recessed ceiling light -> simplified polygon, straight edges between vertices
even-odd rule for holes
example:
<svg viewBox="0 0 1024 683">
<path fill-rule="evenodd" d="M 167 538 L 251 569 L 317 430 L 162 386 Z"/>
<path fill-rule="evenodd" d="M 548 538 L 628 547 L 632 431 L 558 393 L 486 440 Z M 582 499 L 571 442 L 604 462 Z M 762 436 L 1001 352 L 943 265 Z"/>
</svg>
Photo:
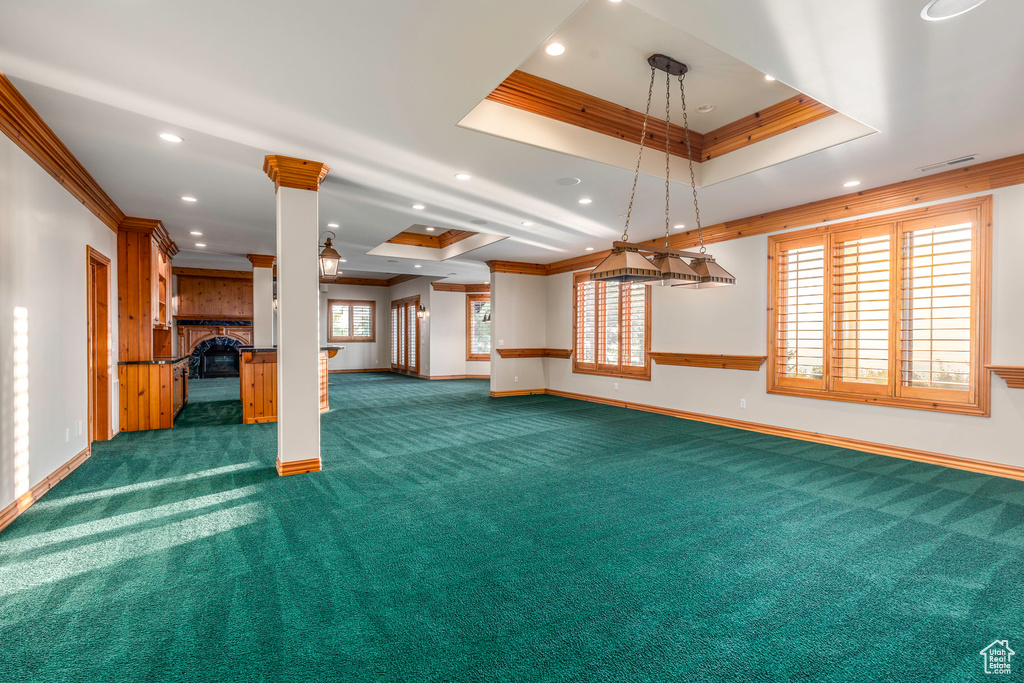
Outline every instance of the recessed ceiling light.
<svg viewBox="0 0 1024 683">
<path fill-rule="evenodd" d="M 207 245 L 204 243 L 195 243 L 195 246 L 201 248 L 205 248 Z"/>
<path fill-rule="evenodd" d="M 421 268 L 422 266 L 418 264 L 416 264 L 415 263 L 414 268 Z"/>
<path fill-rule="evenodd" d="M 585 251 L 592 251 L 595 249 L 592 247 L 587 247 L 586 246 Z"/>
<path fill-rule="evenodd" d="M 580 178 L 572 177 L 566 177 L 555 180 L 555 184 L 562 186 L 572 186 L 580 184 L 582 182 Z"/>
<path fill-rule="evenodd" d="M 200 231 L 190 231 L 190 234 L 194 236 L 201 236 L 203 233 Z"/>
<path fill-rule="evenodd" d="M 432 232 L 436 230 L 435 229 L 434 227 L 429 227 L 429 226 L 425 228 L 428 232 Z"/>
<path fill-rule="evenodd" d="M 534 223 L 531 221 L 523 221 L 521 224 L 521 225 L 526 226 L 532 226 Z"/>
<path fill-rule="evenodd" d="M 190 196 L 183 196 L 182 195 L 181 200 L 188 202 L 197 202 L 197 198 Z"/>
<path fill-rule="evenodd" d="M 472 176 L 469 174 L 464 172 L 460 172 L 455 174 L 455 178 L 462 181 L 466 181 L 470 180 Z"/>
<path fill-rule="evenodd" d="M 565 46 L 560 43 L 555 42 L 548 45 L 545 50 L 547 54 L 553 56 L 557 56 L 562 55 L 565 51 Z"/>
<path fill-rule="evenodd" d="M 684 229 L 686 225 L 682 224 L 677 224 L 672 227 L 677 230 Z"/>
<path fill-rule="evenodd" d="M 590 204 L 593 200 L 589 198 L 582 198 L 578 200 L 579 205 L 580 204 Z"/>
<path fill-rule="evenodd" d="M 163 140 L 173 143 L 179 143 L 183 142 L 183 138 L 175 134 L 171 133 L 162 133 L 158 136 Z"/>
<path fill-rule="evenodd" d="M 335 223 L 329 223 L 328 222 L 327 227 L 332 228 L 338 228 L 339 226 L 339 224 Z"/>
<path fill-rule="evenodd" d="M 704 113 L 708 113 L 716 109 L 716 104 L 703 104 L 698 107 L 698 112 Z"/>
<path fill-rule="evenodd" d="M 857 186 L 861 184 L 861 181 L 857 180 L 852 180 L 845 182 L 843 186 L 848 188 Z"/>
<path fill-rule="evenodd" d="M 346 263 L 347 261 L 347 259 L 339 259 L 339 262 L 342 263 Z"/>
<path fill-rule="evenodd" d="M 921 17 L 926 20 L 931 21 L 939 21 L 955 17 L 965 13 L 981 5 L 986 0 L 932 0 L 925 5 L 921 12 Z"/>
<path fill-rule="evenodd" d="M 765 73 L 764 79 L 767 81 L 776 81 L 777 79 L 773 76 L 766 74 Z"/>
<path fill-rule="evenodd" d="M 623 0 L 610 0 L 610 2 L 617 3 L 621 2 Z"/>
<path fill-rule="evenodd" d="M 421 204 L 415 204 L 411 207 L 415 210 L 423 210 L 427 207 Z"/>
</svg>

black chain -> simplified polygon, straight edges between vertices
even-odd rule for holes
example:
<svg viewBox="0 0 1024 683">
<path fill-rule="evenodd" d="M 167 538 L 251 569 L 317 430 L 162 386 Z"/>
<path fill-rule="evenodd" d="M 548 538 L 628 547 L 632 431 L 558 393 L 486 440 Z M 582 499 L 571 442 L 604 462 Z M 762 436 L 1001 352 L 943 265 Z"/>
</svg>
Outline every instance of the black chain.
<svg viewBox="0 0 1024 683">
<path fill-rule="evenodd" d="M 651 69 L 651 78 L 646 108 L 644 118 L 638 156 L 630 198 L 625 221 L 624 231 L 622 237 L 622 242 L 628 242 L 628 229 L 633 205 L 645 140 L 655 77 L 655 68 L 652 64 Z"/>
<path fill-rule="evenodd" d="M 679 81 L 681 93 L 683 116 L 684 126 L 686 137 L 687 153 L 691 183 L 700 247 L 699 251 L 702 254 L 706 253 L 703 239 L 695 179 L 687 116 L 685 97 L 685 90 L 683 86 L 683 82 L 685 77 L 685 73 L 679 76 Z"/>
<path fill-rule="evenodd" d="M 670 209 L 670 187 L 669 183 L 670 175 L 670 110 L 671 88 L 671 74 L 666 71 L 666 135 L 665 166 L 666 170 L 665 179 L 665 245 L 667 249 L 669 245 Z"/>
</svg>

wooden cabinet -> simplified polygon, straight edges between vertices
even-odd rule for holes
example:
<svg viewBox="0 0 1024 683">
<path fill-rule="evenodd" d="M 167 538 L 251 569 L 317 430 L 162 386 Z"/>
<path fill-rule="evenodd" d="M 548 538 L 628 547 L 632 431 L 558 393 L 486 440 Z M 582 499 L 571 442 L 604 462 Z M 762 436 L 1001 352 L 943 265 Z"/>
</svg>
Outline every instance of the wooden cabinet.
<svg viewBox="0 0 1024 683">
<path fill-rule="evenodd" d="M 136 431 L 172 428 L 177 415 L 187 402 L 187 381 L 188 363 L 187 358 L 134 362 L 120 362 L 118 368 L 120 395 L 120 431 Z"/>
<path fill-rule="evenodd" d="M 275 349 L 271 348 L 264 349 L 244 348 L 240 350 L 240 393 L 243 409 L 243 424 L 253 424 L 277 421 L 277 354 Z M 328 359 L 337 354 L 338 348 L 322 348 L 319 354 L 320 384 L 320 412 L 329 411 L 328 378 Z"/>
</svg>

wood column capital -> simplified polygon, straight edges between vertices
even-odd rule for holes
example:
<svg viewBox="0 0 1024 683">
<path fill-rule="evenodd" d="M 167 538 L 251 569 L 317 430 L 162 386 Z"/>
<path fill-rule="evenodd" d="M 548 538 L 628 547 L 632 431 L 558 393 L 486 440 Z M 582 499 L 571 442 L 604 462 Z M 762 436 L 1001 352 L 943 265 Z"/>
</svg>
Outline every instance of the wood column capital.
<svg viewBox="0 0 1024 683">
<path fill-rule="evenodd" d="M 247 254 L 247 257 L 255 268 L 273 268 L 276 257 L 275 255 Z"/>
<path fill-rule="evenodd" d="M 318 191 L 320 185 L 331 168 L 325 163 L 277 155 L 266 155 L 263 170 L 275 184 L 275 191 L 281 187 Z"/>
<path fill-rule="evenodd" d="M 157 242 L 160 247 L 171 258 L 179 252 L 177 245 L 172 241 L 167 230 L 161 220 L 127 216 L 121 219 L 117 227 L 117 232 L 137 232 L 151 235 Z"/>
</svg>

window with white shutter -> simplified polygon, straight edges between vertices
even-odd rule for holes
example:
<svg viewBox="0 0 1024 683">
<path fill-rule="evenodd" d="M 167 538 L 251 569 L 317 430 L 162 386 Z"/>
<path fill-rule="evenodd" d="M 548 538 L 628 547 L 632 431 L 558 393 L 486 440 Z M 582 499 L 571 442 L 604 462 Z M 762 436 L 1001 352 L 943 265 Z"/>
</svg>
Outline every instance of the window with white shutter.
<svg viewBox="0 0 1024 683">
<path fill-rule="evenodd" d="M 375 301 L 330 299 L 328 303 L 328 342 L 375 342 Z"/>
<path fill-rule="evenodd" d="M 470 361 L 489 361 L 491 345 L 491 320 L 490 313 L 491 309 L 490 294 L 484 293 L 469 293 L 466 299 L 466 336 L 466 359 Z"/>
<path fill-rule="evenodd" d="M 580 272 L 574 276 L 574 343 L 573 372 L 650 379 L 649 344 L 650 322 L 650 289 L 641 283 L 592 282 L 589 278 L 589 272 Z"/>
</svg>

